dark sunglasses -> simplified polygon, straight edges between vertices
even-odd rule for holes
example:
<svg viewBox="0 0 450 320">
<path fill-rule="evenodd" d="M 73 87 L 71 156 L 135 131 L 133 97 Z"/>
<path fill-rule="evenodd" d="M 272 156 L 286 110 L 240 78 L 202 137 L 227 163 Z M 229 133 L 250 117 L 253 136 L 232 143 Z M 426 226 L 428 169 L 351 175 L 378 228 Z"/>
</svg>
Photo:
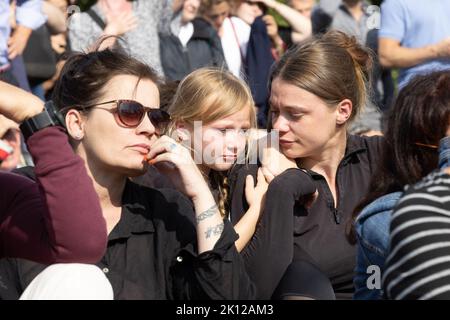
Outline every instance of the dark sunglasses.
<svg viewBox="0 0 450 320">
<path fill-rule="evenodd" d="M 113 100 L 83 107 L 83 109 L 92 108 L 112 103 L 116 103 L 116 108 L 111 109 L 103 108 L 99 108 L 101 109 L 109 111 L 114 114 L 116 122 L 121 126 L 129 128 L 138 127 L 143 120 L 146 113 L 147 114 L 153 126 L 155 127 L 157 134 L 164 134 L 171 120 L 170 115 L 164 110 L 145 107 L 139 102 L 132 100 Z"/>
</svg>

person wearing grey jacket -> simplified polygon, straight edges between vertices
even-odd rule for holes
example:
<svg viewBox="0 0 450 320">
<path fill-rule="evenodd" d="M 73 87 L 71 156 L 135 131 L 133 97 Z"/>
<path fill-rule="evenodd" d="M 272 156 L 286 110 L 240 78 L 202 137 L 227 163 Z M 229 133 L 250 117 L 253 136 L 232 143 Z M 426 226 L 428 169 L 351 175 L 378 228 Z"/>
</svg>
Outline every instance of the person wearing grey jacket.
<svg viewBox="0 0 450 320">
<path fill-rule="evenodd" d="M 226 66 L 224 55 L 220 39 L 212 25 L 202 18 L 196 18 L 198 10 L 200 4 L 200 0 L 186 0 L 181 11 L 172 21 L 170 25 L 170 30 L 160 31 L 160 43 L 161 61 L 164 73 L 167 79 L 173 81 L 180 80 L 193 71 L 202 67 L 212 66 L 221 68 Z"/>
<path fill-rule="evenodd" d="M 76 13 L 70 20 L 68 28 L 68 35 L 70 47 L 72 51 L 89 51 L 89 48 L 94 46 L 100 37 L 105 36 L 119 36 L 124 40 L 119 43 L 128 53 L 139 60 L 154 68 L 162 75 L 162 70 L 160 58 L 158 30 L 167 29 L 172 17 L 173 13 L 179 10 L 180 4 L 180 0 L 137 0 L 133 1 L 119 0 L 99 0 L 88 11 L 80 13 Z M 110 38 L 108 45 L 113 45 L 116 40 L 115 38 Z"/>
</svg>

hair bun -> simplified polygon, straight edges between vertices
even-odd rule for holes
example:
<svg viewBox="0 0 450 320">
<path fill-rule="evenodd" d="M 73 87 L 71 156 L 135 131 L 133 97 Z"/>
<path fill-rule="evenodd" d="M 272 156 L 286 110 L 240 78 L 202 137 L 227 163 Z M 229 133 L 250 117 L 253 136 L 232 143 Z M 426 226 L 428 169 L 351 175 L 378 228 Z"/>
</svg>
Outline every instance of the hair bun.
<svg viewBox="0 0 450 320">
<path fill-rule="evenodd" d="M 339 31 L 330 31 L 324 35 L 324 38 L 333 42 L 338 46 L 346 50 L 352 58 L 355 64 L 361 68 L 366 75 L 370 73 L 372 69 L 373 65 L 373 58 L 370 50 L 359 43 L 355 36 L 350 36 L 343 32 Z"/>
</svg>

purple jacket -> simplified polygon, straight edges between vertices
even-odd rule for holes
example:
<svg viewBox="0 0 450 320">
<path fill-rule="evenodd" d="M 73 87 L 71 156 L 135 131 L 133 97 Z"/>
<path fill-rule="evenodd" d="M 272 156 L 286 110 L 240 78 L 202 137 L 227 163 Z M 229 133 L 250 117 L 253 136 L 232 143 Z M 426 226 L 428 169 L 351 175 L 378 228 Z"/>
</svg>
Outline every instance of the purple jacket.
<svg viewBox="0 0 450 320">
<path fill-rule="evenodd" d="M 36 182 L 14 173 L 0 172 L 0 258 L 9 257 L 20 257 L 43 263 L 66 263 L 70 262 L 87 263 L 97 263 L 106 251 L 107 236 L 106 223 L 103 217 L 99 201 L 92 182 L 85 169 L 84 161 L 74 153 L 69 144 L 68 139 L 62 128 L 56 127 L 50 127 L 39 131 L 28 139 L 28 146 L 35 163 Z"/>
</svg>

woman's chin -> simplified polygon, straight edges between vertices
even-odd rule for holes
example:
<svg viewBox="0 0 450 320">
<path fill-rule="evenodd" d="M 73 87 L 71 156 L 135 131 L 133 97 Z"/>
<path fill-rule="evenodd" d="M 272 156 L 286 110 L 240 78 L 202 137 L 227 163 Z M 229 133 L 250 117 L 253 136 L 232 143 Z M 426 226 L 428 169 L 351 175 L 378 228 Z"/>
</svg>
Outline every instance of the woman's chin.
<svg viewBox="0 0 450 320">
<path fill-rule="evenodd" d="M 280 151 L 288 158 L 291 159 L 301 158 L 303 155 L 302 153 L 297 150 L 295 150 L 291 148 L 286 149 L 282 148 L 281 149 Z"/>
<path fill-rule="evenodd" d="M 209 166 L 210 169 L 217 171 L 226 171 L 230 169 L 233 165 L 233 162 L 221 162 L 219 163 L 215 163 Z"/>
<path fill-rule="evenodd" d="M 127 177 L 135 177 L 143 175 L 148 169 L 149 165 L 145 162 L 143 161 L 140 163 L 136 163 L 132 165 L 125 167 L 122 169 L 126 174 Z"/>
</svg>

